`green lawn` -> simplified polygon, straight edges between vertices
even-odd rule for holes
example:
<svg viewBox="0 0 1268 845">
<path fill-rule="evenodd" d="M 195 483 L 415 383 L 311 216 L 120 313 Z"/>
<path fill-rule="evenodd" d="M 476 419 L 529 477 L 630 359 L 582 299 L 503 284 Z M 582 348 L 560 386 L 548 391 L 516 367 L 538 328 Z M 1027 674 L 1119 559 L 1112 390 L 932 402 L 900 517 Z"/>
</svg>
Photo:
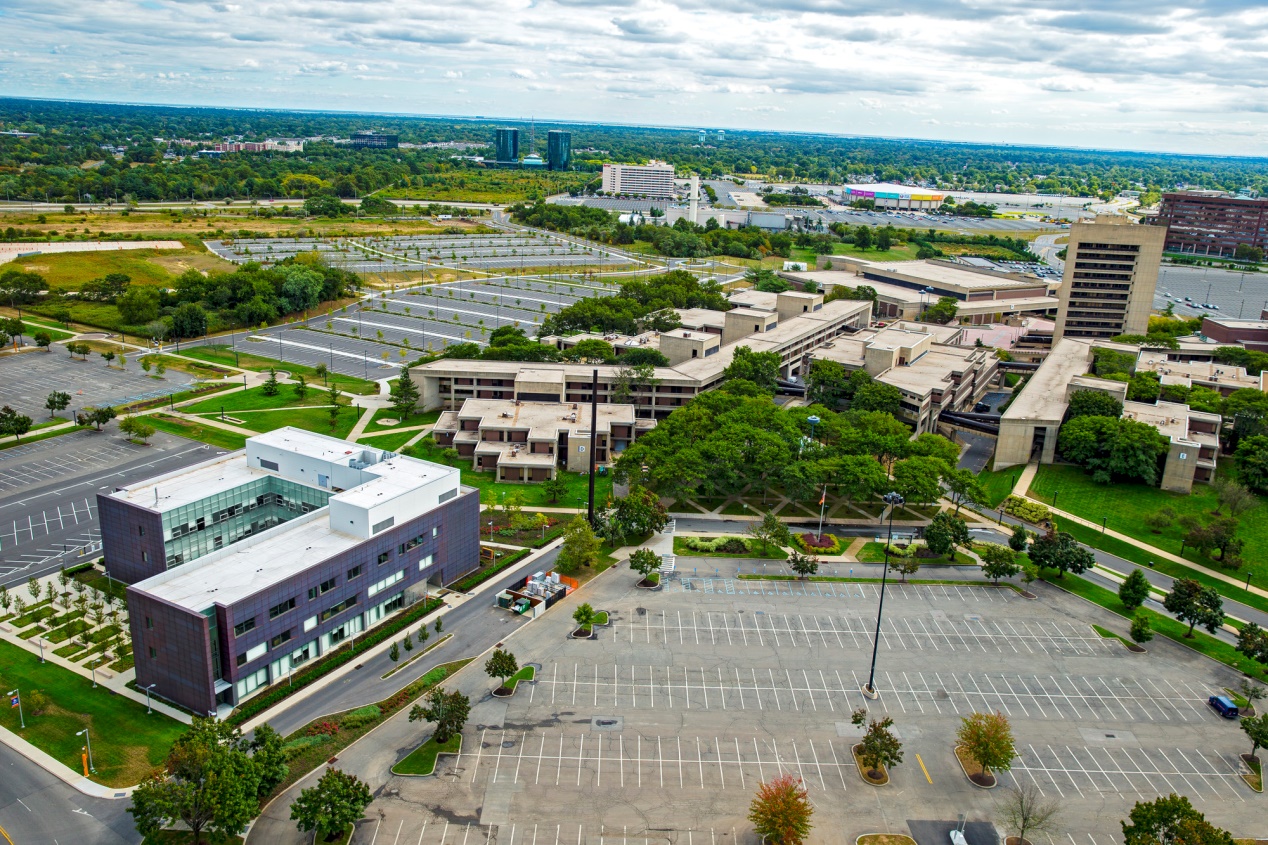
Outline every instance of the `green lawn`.
<svg viewBox="0 0 1268 845">
<path fill-rule="evenodd" d="M 424 412 L 418 411 L 403 420 L 393 408 L 383 408 L 376 411 L 367 427 L 367 431 L 389 431 L 399 428 L 429 424 L 435 423 L 442 411 L 436 410 Z M 379 420 L 394 419 L 399 421 L 396 425 L 390 426 L 381 425 Z"/>
<path fill-rule="evenodd" d="M 524 666 L 514 675 L 509 679 L 506 685 L 514 690 L 521 681 L 532 681 L 535 677 L 535 668 L 532 666 Z"/>
<path fill-rule="evenodd" d="M 1166 637 L 1262 681 L 1268 678 L 1268 668 L 1240 654 L 1232 644 L 1225 643 L 1199 629 L 1195 630 L 1192 638 L 1185 637 L 1188 625 L 1149 609 L 1142 609 L 1136 612 L 1148 615 L 1154 635 Z M 1063 578 L 1047 579 L 1048 583 L 1085 598 L 1126 619 L 1132 617 L 1115 592 L 1073 575 L 1067 575 Z"/>
<path fill-rule="evenodd" d="M 68 332 L 61 328 L 53 328 L 50 321 L 40 321 L 38 324 L 30 320 L 23 318 L 24 332 L 24 338 L 29 342 L 33 342 L 34 338 L 34 334 L 38 331 L 43 331 L 48 333 L 54 342 L 65 340 L 73 337 L 73 333 Z"/>
<path fill-rule="evenodd" d="M 325 386 L 313 368 L 293 362 L 286 362 L 241 351 L 235 354 L 230 346 L 225 344 L 211 344 L 204 346 L 188 347 L 179 351 L 180 355 L 204 361 L 257 371 L 264 371 L 272 368 L 286 371 L 294 375 L 302 374 L 312 383 L 320 387 Z M 328 374 L 326 382 L 335 384 L 341 391 L 361 395 L 378 395 L 379 387 L 376 382 L 339 374 Z"/>
<path fill-rule="evenodd" d="M 834 243 L 832 257 L 840 256 L 861 258 L 884 261 L 900 261 L 915 260 L 918 247 L 910 243 L 902 244 L 894 243 L 888 251 L 881 252 L 874 248 L 863 250 L 858 249 L 854 244 Z M 791 250 L 792 260 L 806 261 L 813 267 L 817 255 L 809 248 L 795 248 Z"/>
<path fill-rule="evenodd" d="M 278 384 L 279 392 L 273 396 L 265 396 L 262 385 L 222 396 L 211 398 L 180 409 L 188 413 L 218 413 L 223 408 L 226 414 L 232 415 L 233 411 L 254 411 L 316 405 L 330 405 L 328 392 L 320 389 L 320 381 L 317 388 L 308 388 L 304 398 L 300 399 L 296 394 L 294 384 Z"/>
<path fill-rule="evenodd" d="M 751 550 L 745 553 L 713 552 L 697 551 L 688 547 L 685 538 L 675 536 L 673 542 L 673 551 L 675 555 L 696 557 L 717 558 L 746 558 L 772 560 L 786 560 L 788 555 L 786 551 L 774 545 L 769 545 L 762 551 L 756 542 L 742 537 Z"/>
<path fill-rule="evenodd" d="M 437 743 L 431 738 L 415 749 L 391 769 L 394 774 L 422 776 L 430 775 L 434 772 L 438 755 L 442 753 L 458 753 L 461 747 L 461 735 L 454 735 L 444 744 Z"/>
<path fill-rule="evenodd" d="M 88 430 L 92 426 L 72 426 L 65 429 L 59 429 L 54 431 L 32 432 L 17 439 L 6 437 L 0 442 L 0 450 L 27 444 L 51 438 Z"/>
<path fill-rule="evenodd" d="M 50 663 L 39 664 L 39 657 L 0 640 L 0 664 L 4 667 L 2 676 L 6 689 L 17 688 L 28 701 L 33 690 L 42 691 L 52 701 L 49 710 L 42 715 L 34 715 L 24 702 L 25 730 L 19 728 L 19 710 L 6 706 L 0 709 L 0 725 L 17 734 L 76 771 L 81 771 L 81 738 L 75 734 L 86 727 L 91 733 L 93 758 L 97 771 L 92 779 L 109 786 L 120 787 L 136 784 L 162 762 L 172 744 L 185 728 L 182 724 L 157 712 L 147 715 L 144 705 L 100 687 L 94 690 L 90 680 Z"/>
<path fill-rule="evenodd" d="M 263 433 L 287 426 L 291 426 L 338 438 L 345 438 L 355 425 L 359 417 L 358 409 L 343 407 L 339 413 L 337 425 L 333 430 L 330 426 L 330 415 L 329 408 L 301 408 L 245 413 L 238 417 L 242 422 L 234 424 L 240 427 Z"/>
<path fill-rule="evenodd" d="M 1178 515 L 1190 514 L 1205 518 L 1218 508 L 1218 500 L 1211 485 L 1195 484 L 1190 495 L 1172 493 L 1138 484 L 1117 483 L 1110 485 L 1098 485 L 1078 467 L 1059 465 L 1041 465 L 1029 491 L 1031 497 L 1096 523 L 1107 517 L 1106 527 L 1178 555 L 1183 531 L 1174 525 L 1155 535 L 1144 523 L 1144 517 L 1165 506 L 1171 507 Z M 1249 571 L 1254 581 L 1262 585 L 1268 580 L 1268 506 L 1261 497 L 1260 504 L 1241 515 L 1238 536 L 1244 540 L 1243 568 L 1231 574 L 1233 578 L 1244 579 Z M 1186 548 L 1185 557 L 1213 569 L 1220 569 L 1218 561 L 1204 559 Z"/>
<path fill-rule="evenodd" d="M 1002 471 L 983 470 L 978 476 L 978 480 L 987 495 L 987 505 L 992 509 L 997 508 L 1006 497 L 1011 494 L 1024 467 L 1019 466 Z"/>
<path fill-rule="evenodd" d="M 157 429 L 172 434 L 199 441 L 221 448 L 235 451 L 245 448 L 245 436 L 237 433 L 158 413 L 147 415 L 148 422 Z"/>
<path fill-rule="evenodd" d="M 550 501 L 539 483 L 519 483 L 497 482 L 492 472 L 475 472 L 471 470 L 471 460 L 460 458 L 453 462 L 446 461 L 441 457 L 443 450 L 432 441 L 424 440 L 405 450 L 405 454 L 416 458 L 459 467 L 461 471 L 461 484 L 480 489 L 480 501 L 487 504 L 496 504 L 502 501 L 501 497 L 517 492 L 524 495 L 524 506 L 582 508 L 586 506 L 589 476 L 561 471 L 557 473 L 569 486 L 565 496 L 556 502 Z M 605 502 L 611 494 L 612 484 L 611 474 L 602 474 L 595 478 L 595 491 L 596 503 Z"/>
<path fill-rule="evenodd" d="M 154 365 L 162 362 L 167 370 L 177 370 L 207 379 L 220 378 L 232 374 L 231 370 L 202 362 L 187 360 L 182 356 L 157 353 L 148 353 L 140 356 Z M 157 378 L 152 372 L 152 377 Z"/>
<path fill-rule="evenodd" d="M 977 566 L 976 562 L 966 554 L 956 551 L 951 559 L 943 556 L 924 558 L 916 558 L 921 565 L 954 565 Z M 870 541 L 861 548 L 857 556 L 858 562 L 877 563 L 883 563 L 885 559 L 884 554 L 885 543 Z M 890 561 L 894 563 L 895 559 L 891 554 Z"/>
</svg>

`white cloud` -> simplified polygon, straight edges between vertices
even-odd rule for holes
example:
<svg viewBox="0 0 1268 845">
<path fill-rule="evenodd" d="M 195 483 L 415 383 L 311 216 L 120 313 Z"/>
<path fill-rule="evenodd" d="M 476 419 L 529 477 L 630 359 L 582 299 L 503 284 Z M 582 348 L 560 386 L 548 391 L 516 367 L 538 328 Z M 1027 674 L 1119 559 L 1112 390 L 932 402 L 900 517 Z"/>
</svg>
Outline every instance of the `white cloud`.
<svg viewBox="0 0 1268 845">
<path fill-rule="evenodd" d="M 258 107 L 354 109 L 373 97 L 376 109 L 690 125 L 703 119 L 734 120 L 739 128 L 838 131 L 970 140 L 1149 148 L 1239 154 L 1268 154 L 1268 130 L 1262 130 L 1268 84 L 1268 11 L 1261 0 L 1180 0 L 1168 7 L 1147 6 L 1139 0 L 1078 0 L 1060 7 L 1012 0 L 912 0 L 891 11 L 860 0 L 733 0 L 722 10 L 711 0 L 476 0 L 454 5 L 385 0 L 374 3 L 270 0 L 258 15 L 239 0 L 5 0 L 4 94 Z M 417 84 L 419 73 L 465 82 L 465 89 Z M 267 66 L 277 74 L 230 74 Z M 849 115 L 868 115 L 865 124 L 851 124 Z"/>
</svg>

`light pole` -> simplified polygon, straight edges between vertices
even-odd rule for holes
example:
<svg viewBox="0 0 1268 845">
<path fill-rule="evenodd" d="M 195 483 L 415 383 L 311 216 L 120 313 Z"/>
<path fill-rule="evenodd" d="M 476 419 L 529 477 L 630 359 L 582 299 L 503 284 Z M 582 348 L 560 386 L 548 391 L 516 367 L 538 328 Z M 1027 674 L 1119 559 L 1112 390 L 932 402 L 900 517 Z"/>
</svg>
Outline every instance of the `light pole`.
<svg viewBox="0 0 1268 845">
<path fill-rule="evenodd" d="M 20 690 L 16 689 L 7 693 L 7 694 L 11 699 L 11 707 L 15 703 L 19 710 L 20 722 L 20 728 L 25 729 L 24 717 L 20 694 Z"/>
<path fill-rule="evenodd" d="M 152 712 L 150 696 L 151 691 L 156 685 L 156 683 L 152 683 L 144 688 L 146 693 L 147 705 L 147 714 L 151 714 Z"/>
<path fill-rule="evenodd" d="M 95 767 L 92 758 L 90 738 L 88 729 L 86 727 L 85 729 L 76 733 L 77 736 L 82 736 L 85 738 L 89 769 L 91 772 L 95 773 Z"/>
<path fill-rule="evenodd" d="M 806 420 L 810 427 L 810 437 L 813 441 L 814 437 L 815 426 L 821 422 L 820 418 L 816 415 L 810 415 Z"/>
<path fill-rule="evenodd" d="M 890 508 L 888 533 L 884 557 L 884 565 L 882 573 L 882 583 L 878 603 L 877 620 L 874 639 L 870 673 L 868 682 L 862 687 L 862 694 L 871 699 L 876 699 L 880 696 L 874 685 L 875 668 L 880 638 L 880 632 L 888 569 L 889 548 L 892 543 L 892 527 L 894 511 L 905 503 L 905 499 L 896 492 L 891 492 L 883 496 L 883 500 Z"/>
</svg>

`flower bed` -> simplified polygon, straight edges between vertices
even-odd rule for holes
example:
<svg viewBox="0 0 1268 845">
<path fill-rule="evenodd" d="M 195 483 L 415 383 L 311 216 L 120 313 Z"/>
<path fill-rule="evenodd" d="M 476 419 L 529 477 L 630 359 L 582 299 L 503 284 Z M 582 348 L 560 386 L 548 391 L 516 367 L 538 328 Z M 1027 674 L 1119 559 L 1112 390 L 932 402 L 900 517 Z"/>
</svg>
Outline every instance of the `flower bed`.
<svg viewBox="0 0 1268 845">
<path fill-rule="evenodd" d="M 821 536 L 811 532 L 793 535 L 793 542 L 801 551 L 818 555 L 835 556 L 842 554 L 843 550 L 843 544 L 840 538 L 832 534 L 825 533 Z"/>
</svg>

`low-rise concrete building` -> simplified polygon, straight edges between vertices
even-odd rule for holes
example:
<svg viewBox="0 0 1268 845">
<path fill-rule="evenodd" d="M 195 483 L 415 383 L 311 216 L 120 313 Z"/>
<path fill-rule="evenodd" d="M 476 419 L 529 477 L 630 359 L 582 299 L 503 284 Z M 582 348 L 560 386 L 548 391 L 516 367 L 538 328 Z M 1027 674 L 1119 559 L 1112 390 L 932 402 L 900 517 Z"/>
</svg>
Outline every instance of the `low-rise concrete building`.
<svg viewBox="0 0 1268 845">
<path fill-rule="evenodd" d="M 1161 383 L 1189 387 L 1200 386 L 1214 390 L 1226 396 L 1238 389 L 1248 388 L 1261 390 L 1261 379 L 1259 375 L 1250 375 L 1245 368 L 1216 362 L 1212 360 L 1195 360 L 1179 351 L 1149 349 L 1140 351 L 1135 371 L 1152 371 L 1159 374 Z"/>
<path fill-rule="evenodd" d="M 442 412 L 432 432 L 438 444 L 455 448 L 461 457 L 473 459 L 473 470 L 495 472 L 499 482 L 538 482 L 555 477 L 558 468 L 577 473 L 588 471 L 590 464 L 589 450 L 591 429 L 596 431 L 596 462 L 600 465 L 609 465 L 634 441 L 637 435 L 653 427 L 654 421 L 636 419 L 635 406 L 628 404 L 602 404 L 598 406 L 597 423 L 592 423 L 590 403 L 559 404 L 555 402 L 467 399 L 459 410 Z"/>
<path fill-rule="evenodd" d="M 1120 401 L 1125 394 L 1126 384 L 1085 377 L 1092 363 L 1092 343 L 1064 337 L 1053 348 L 1001 416 L 994 466 L 999 469 L 1026 463 L 1033 459 L 1049 464 L 1055 460 L 1058 433 L 1068 408 L 1069 396 L 1075 389 L 1094 389 L 1103 385 L 1106 390 L 1121 390 Z"/>
<path fill-rule="evenodd" d="M 864 370 L 877 381 L 897 388 L 902 395 L 900 415 L 920 433 L 935 431 L 942 411 L 970 411 L 989 389 L 997 373 L 998 361 L 992 349 L 984 347 L 964 347 L 952 345 L 962 331 L 958 327 L 900 323 L 881 329 L 868 329 L 835 340 L 807 354 L 807 371 L 812 360 L 829 360 L 840 364 L 847 370 Z"/>
<path fill-rule="evenodd" d="M 1219 446 L 1220 415 L 1192 410 L 1188 405 L 1161 401 L 1154 403 L 1128 401 L 1123 403 L 1123 418 L 1143 422 L 1157 429 L 1169 442 L 1160 484 L 1161 489 L 1181 493 L 1190 493 L 1194 482 L 1209 483 L 1214 480 Z"/>
</svg>

